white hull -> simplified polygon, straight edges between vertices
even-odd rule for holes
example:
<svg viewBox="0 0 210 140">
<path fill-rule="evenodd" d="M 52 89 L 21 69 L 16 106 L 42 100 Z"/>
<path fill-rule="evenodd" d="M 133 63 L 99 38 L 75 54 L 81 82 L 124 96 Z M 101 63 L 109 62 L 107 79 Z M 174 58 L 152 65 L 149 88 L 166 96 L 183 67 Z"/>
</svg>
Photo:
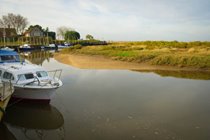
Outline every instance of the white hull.
<svg viewBox="0 0 210 140">
<path fill-rule="evenodd" d="M 55 88 L 47 89 L 41 89 L 27 88 L 23 88 L 15 87 L 15 91 L 12 97 L 21 99 L 34 100 L 48 100 L 48 101 L 52 98 L 55 93 L 56 89 Z"/>
</svg>

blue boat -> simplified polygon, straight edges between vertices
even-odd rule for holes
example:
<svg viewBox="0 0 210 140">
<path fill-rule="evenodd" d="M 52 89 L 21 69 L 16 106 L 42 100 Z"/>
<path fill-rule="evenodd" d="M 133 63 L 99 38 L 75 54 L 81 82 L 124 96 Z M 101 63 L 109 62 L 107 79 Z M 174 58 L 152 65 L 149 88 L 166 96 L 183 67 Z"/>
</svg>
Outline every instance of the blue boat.
<svg viewBox="0 0 210 140">
<path fill-rule="evenodd" d="M 11 63 L 18 62 L 19 63 L 24 61 L 25 60 L 21 60 L 19 55 L 16 51 L 6 50 L 0 50 L 0 63 Z"/>
</svg>

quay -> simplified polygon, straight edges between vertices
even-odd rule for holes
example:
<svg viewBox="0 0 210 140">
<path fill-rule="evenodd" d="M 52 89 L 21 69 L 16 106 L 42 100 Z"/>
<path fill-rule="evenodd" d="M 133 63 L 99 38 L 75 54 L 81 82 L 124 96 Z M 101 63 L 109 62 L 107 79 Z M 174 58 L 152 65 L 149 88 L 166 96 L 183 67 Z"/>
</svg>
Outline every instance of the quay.
<svg viewBox="0 0 210 140">
<path fill-rule="evenodd" d="M 5 114 L 5 111 L 9 101 L 14 91 L 14 87 L 12 86 L 11 82 L 1 82 L 0 85 L 0 123 L 2 119 L 4 114 Z"/>
</svg>

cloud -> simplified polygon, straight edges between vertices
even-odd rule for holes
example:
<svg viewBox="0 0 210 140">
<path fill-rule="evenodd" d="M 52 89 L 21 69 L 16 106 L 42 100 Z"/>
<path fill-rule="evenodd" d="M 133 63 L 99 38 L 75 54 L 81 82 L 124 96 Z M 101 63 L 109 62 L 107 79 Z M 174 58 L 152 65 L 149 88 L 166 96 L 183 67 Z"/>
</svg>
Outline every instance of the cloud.
<svg viewBox="0 0 210 140">
<path fill-rule="evenodd" d="M 96 38 L 108 40 L 182 40 L 186 41 L 193 40 L 210 40 L 207 36 L 210 36 L 210 9 L 209 11 L 210 3 L 206 0 L 199 0 L 201 1 L 193 0 L 176 0 L 172 1 L 164 0 L 114 0 L 116 1 L 108 0 L 70 0 L 72 1 L 64 0 L 38 0 L 34 1 L 24 0 L 0 0 L 0 16 L 11 12 L 12 13 L 20 14 L 28 18 L 30 24 L 39 24 L 45 28 L 48 27 L 52 30 L 56 31 L 56 28 L 60 26 L 68 26 L 80 32 L 83 37 L 87 34 L 91 34 Z"/>
</svg>

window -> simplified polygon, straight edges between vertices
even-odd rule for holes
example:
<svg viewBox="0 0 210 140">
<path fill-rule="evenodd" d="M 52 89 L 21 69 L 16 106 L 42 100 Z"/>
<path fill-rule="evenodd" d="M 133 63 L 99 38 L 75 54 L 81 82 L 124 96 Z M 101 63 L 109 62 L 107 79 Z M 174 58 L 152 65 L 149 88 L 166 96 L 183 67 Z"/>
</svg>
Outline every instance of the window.
<svg viewBox="0 0 210 140">
<path fill-rule="evenodd" d="M 25 76 L 21 74 L 22 75 L 18 75 L 18 79 L 19 81 L 23 81 L 26 80 Z"/>
<path fill-rule="evenodd" d="M 32 79 L 34 78 L 34 77 L 33 73 L 29 73 L 27 74 L 22 74 L 18 75 L 18 80 L 21 81 Z"/>
<path fill-rule="evenodd" d="M 37 76 L 40 77 L 47 77 L 48 75 L 46 71 L 38 71 L 40 72 L 36 72 Z"/>
<path fill-rule="evenodd" d="M 31 73 L 27 74 L 25 74 L 25 78 L 28 79 L 33 79 L 34 77 L 35 76 Z"/>
<path fill-rule="evenodd" d="M 14 76 L 10 73 L 8 72 L 4 72 L 3 77 L 5 79 L 14 80 Z"/>
<path fill-rule="evenodd" d="M 20 61 L 19 56 L 17 55 L 4 55 L 6 56 L 1 56 L 1 61 L 5 62 L 9 62 Z"/>
</svg>

